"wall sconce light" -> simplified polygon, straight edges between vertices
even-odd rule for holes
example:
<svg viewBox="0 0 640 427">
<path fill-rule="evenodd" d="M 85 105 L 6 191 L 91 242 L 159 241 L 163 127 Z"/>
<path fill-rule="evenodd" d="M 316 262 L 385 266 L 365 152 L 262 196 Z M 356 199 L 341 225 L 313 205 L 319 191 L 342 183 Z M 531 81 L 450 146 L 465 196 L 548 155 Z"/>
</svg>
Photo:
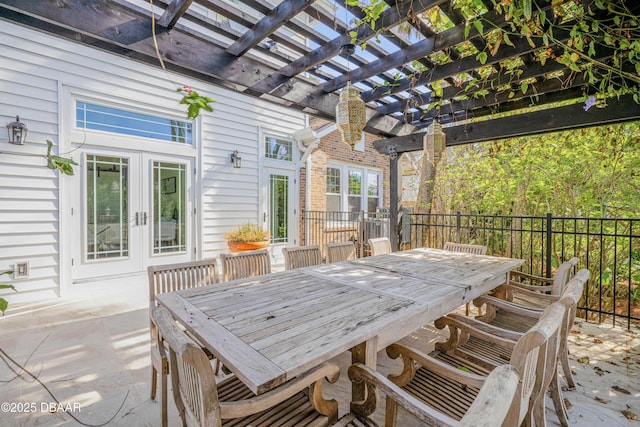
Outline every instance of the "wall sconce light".
<svg viewBox="0 0 640 427">
<path fill-rule="evenodd" d="M 231 163 L 232 163 L 234 168 L 241 168 L 241 160 L 242 160 L 238 153 L 238 150 L 235 150 L 231 155 Z"/>
<path fill-rule="evenodd" d="M 16 121 L 12 122 L 7 125 L 9 142 L 16 145 L 23 145 L 26 137 L 27 131 L 27 126 L 19 120 L 19 116 L 16 116 Z"/>
</svg>

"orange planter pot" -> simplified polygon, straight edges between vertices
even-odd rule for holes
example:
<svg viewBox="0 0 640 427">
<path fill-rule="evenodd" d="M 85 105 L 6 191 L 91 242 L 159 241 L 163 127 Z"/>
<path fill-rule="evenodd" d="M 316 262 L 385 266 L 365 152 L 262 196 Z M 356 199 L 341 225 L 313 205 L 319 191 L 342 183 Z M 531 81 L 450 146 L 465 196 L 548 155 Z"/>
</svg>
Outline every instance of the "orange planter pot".
<svg viewBox="0 0 640 427">
<path fill-rule="evenodd" d="M 236 242 L 228 241 L 228 246 L 231 252 L 241 252 L 262 249 L 268 247 L 270 243 L 269 241 L 253 242 Z"/>
</svg>

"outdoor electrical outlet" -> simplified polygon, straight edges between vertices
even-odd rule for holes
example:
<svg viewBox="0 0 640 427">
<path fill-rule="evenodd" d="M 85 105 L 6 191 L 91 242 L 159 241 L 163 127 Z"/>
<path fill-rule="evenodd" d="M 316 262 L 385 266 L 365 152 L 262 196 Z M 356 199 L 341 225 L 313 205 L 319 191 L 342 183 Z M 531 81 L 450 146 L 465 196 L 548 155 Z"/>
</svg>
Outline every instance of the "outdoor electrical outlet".
<svg viewBox="0 0 640 427">
<path fill-rule="evenodd" d="M 29 264 L 28 260 L 23 262 L 19 262 L 15 264 L 14 273 L 14 278 L 25 278 L 29 276 Z"/>
</svg>

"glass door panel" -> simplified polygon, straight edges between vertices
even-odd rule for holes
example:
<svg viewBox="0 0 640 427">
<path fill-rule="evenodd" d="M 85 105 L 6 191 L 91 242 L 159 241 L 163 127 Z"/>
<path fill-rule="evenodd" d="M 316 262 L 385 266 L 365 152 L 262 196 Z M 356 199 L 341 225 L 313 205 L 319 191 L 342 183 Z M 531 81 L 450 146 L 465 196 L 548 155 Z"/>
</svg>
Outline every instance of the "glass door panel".
<svg viewBox="0 0 640 427">
<path fill-rule="evenodd" d="M 129 194 L 128 187 L 128 173 L 129 169 L 128 159 L 124 158 L 89 155 L 86 162 L 86 172 L 87 182 L 85 198 L 86 203 L 87 221 L 85 251 L 87 260 L 94 260 L 108 258 L 124 258 L 129 256 L 129 232 L 128 209 Z"/>
<path fill-rule="evenodd" d="M 295 244 L 296 235 L 295 212 L 296 208 L 294 194 L 295 181 L 294 183 L 295 171 L 276 168 L 263 168 L 263 173 L 261 177 L 261 200 L 263 211 L 263 227 L 271 232 L 271 244 L 269 250 L 274 264 L 284 264 L 284 259 L 282 253 L 282 248 Z"/>
<path fill-rule="evenodd" d="M 289 188 L 290 187 L 289 176 L 285 175 L 269 174 L 269 207 L 270 211 L 269 216 L 269 229 L 271 233 L 271 244 L 289 242 L 289 215 L 290 211 Z"/>
<path fill-rule="evenodd" d="M 187 201 L 186 194 L 186 181 L 185 164 L 171 163 L 153 161 L 153 170 L 153 254 L 160 254 L 180 252 L 186 252 L 186 205 Z"/>
</svg>

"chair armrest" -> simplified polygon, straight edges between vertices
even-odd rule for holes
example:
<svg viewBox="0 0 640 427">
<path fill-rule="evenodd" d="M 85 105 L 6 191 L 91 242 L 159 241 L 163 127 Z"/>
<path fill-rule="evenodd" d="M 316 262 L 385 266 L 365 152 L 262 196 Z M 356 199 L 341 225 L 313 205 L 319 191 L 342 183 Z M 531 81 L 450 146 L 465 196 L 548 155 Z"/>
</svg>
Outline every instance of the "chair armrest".
<svg viewBox="0 0 640 427">
<path fill-rule="evenodd" d="M 521 289 L 538 292 L 540 293 L 544 293 L 552 291 L 553 287 L 552 285 L 531 285 L 523 283 L 517 281 L 509 280 L 507 285 Z"/>
<path fill-rule="evenodd" d="M 481 307 L 486 304 L 498 309 L 523 316 L 532 318 L 539 319 L 543 311 L 543 310 L 536 308 L 525 307 L 516 303 L 511 302 L 487 295 L 483 295 L 473 300 L 474 306 Z"/>
<path fill-rule="evenodd" d="M 559 300 L 561 296 L 557 295 L 551 295 L 540 292 L 541 291 L 527 289 L 522 287 L 513 285 L 510 282 L 509 284 L 503 285 L 505 289 L 513 294 L 518 294 L 523 295 L 531 299 L 536 299 L 542 302 L 550 304 Z"/>
<path fill-rule="evenodd" d="M 289 398 L 299 392 L 311 386 L 312 389 L 309 397 L 315 408 L 321 413 L 337 419 L 338 403 L 334 400 L 325 400 L 320 404 L 320 408 L 316 406 L 322 400 L 317 397 L 319 393 L 321 396 L 322 383 L 325 378 L 331 383 L 335 383 L 339 376 L 339 367 L 332 363 L 325 363 L 302 375 L 291 380 L 273 390 L 258 396 L 242 400 L 230 402 L 220 402 L 221 415 L 221 419 L 239 418 L 264 411 Z"/>
<path fill-rule="evenodd" d="M 496 334 L 500 329 L 495 327 L 490 328 L 486 328 L 487 323 L 470 319 L 470 322 L 463 322 L 453 317 L 445 316 L 436 320 L 434 324 L 438 329 L 442 329 L 446 326 L 449 327 L 450 336 L 448 341 L 436 344 L 437 349 L 445 351 L 451 350 L 459 345 L 460 333 L 463 333 L 463 344 L 468 338 L 466 335 L 472 336 L 493 344 L 512 350 L 515 346 L 515 341 Z"/>
<path fill-rule="evenodd" d="M 518 271 L 511 271 L 510 273 L 511 277 L 515 278 L 519 278 L 521 280 L 514 280 L 518 282 L 519 282 L 523 279 L 526 279 L 543 283 L 547 283 L 552 284 L 554 279 L 552 278 L 548 278 L 540 276 L 537 276 L 530 274 Z"/>
<path fill-rule="evenodd" d="M 519 377 L 517 369 L 511 365 L 508 364 L 500 366 L 493 370 L 486 380 L 484 385 L 480 390 L 474 401 L 460 421 L 460 427 L 489 427 L 497 425 L 497 421 L 504 420 L 508 413 L 513 401 L 518 387 Z"/>
<path fill-rule="evenodd" d="M 453 325 L 456 326 L 463 324 L 484 332 L 494 335 L 505 340 L 516 341 L 522 336 L 522 333 L 504 329 L 481 321 L 458 314 L 453 313 L 436 320 L 442 322 L 443 326 Z"/>
<path fill-rule="evenodd" d="M 416 362 L 430 370 L 437 372 L 438 374 L 451 380 L 465 384 L 472 387 L 480 388 L 484 383 L 486 377 L 484 376 L 466 372 L 451 365 L 436 359 L 416 349 L 395 342 L 386 349 L 387 354 L 390 358 L 395 359 L 402 355 L 405 365 Z"/>
<path fill-rule="evenodd" d="M 348 367 L 348 374 L 351 381 L 358 383 L 364 381 L 373 385 L 384 392 L 387 396 L 395 401 L 402 407 L 424 422 L 428 425 L 449 426 L 458 426 L 458 421 L 444 414 L 438 412 L 413 396 L 406 392 L 379 373 L 362 364 L 358 363 Z"/>
</svg>

